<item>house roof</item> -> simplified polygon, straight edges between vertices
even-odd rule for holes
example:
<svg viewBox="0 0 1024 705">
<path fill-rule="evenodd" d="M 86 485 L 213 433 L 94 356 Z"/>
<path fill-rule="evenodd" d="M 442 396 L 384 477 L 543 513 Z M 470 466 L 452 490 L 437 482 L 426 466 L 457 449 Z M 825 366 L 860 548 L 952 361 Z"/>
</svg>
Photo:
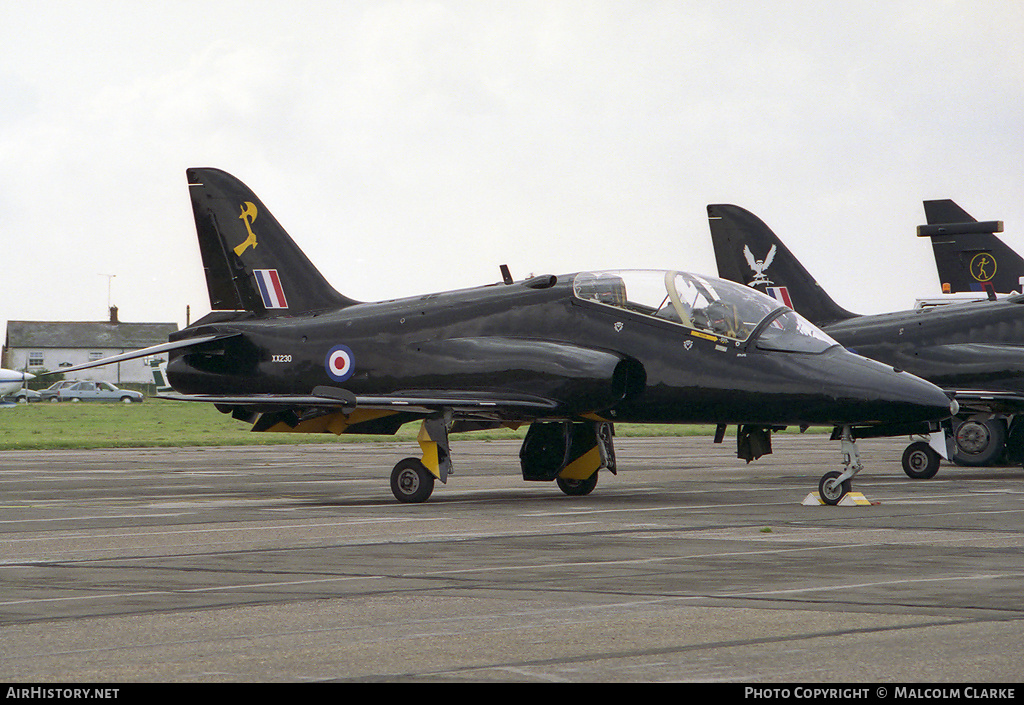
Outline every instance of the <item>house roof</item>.
<svg viewBox="0 0 1024 705">
<path fill-rule="evenodd" d="M 136 349 L 168 342 L 168 335 L 178 330 L 177 323 L 72 322 L 23 321 L 8 321 L 6 343 L 6 348 L 31 348 L 35 349 L 64 348 Z"/>
</svg>

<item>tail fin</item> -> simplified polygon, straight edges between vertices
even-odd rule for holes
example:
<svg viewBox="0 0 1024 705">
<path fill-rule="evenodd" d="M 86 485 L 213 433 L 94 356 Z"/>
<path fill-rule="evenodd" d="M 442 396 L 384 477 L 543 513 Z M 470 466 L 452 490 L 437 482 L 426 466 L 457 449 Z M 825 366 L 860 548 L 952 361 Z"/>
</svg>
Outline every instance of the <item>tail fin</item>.
<svg viewBox="0 0 1024 705">
<path fill-rule="evenodd" d="M 951 200 L 923 201 L 927 224 L 918 227 L 918 236 L 930 237 L 943 293 L 986 291 L 991 295 L 1021 290 L 1024 273 L 1024 259 L 993 234 L 1003 231 L 1003 223 L 999 221 L 979 222 Z"/>
<path fill-rule="evenodd" d="M 339 308 L 357 303 L 334 290 L 253 192 L 233 176 L 217 169 L 189 168 L 187 174 L 191 200 L 210 298 L 211 310 L 247 310 L 260 317 L 302 314 Z"/>
<path fill-rule="evenodd" d="M 707 206 L 710 228 L 720 277 L 757 288 L 779 300 L 817 325 L 822 326 L 857 316 L 837 305 L 828 295 L 765 223 L 752 213 L 734 205 L 719 204 Z"/>
<path fill-rule="evenodd" d="M 974 223 L 978 221 L 974 218 L 953 201 L 948 199 L 942 200 L 927 200 L 923 202 L 927 221 L 928 224 L 961 223 Z"/>
</svg>

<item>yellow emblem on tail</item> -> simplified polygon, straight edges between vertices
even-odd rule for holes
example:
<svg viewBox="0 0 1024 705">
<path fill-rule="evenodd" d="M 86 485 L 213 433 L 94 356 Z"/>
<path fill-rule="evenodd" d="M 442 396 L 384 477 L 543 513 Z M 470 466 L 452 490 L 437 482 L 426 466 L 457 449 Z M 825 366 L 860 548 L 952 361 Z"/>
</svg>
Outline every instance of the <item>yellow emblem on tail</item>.
<svg viewBox="0 0 1024 705">
<path fill-rule="evenodd" d="M 247 201 L 241 207 L 241 214 L 239 217 L 245 224 L 248 235 L 247 239 L 234 249 L 235 254 L 239 256 L 250 246 L 254 248 L 258 245 L 254 232 L 251 227 L 257 216 L 257 210 L 254 204 Z"/>
<path fill-rule="evenodd" d="M 983 252 L 978 254 L 973 257 L 970 263 L 970 273 L 978 282 L 986 282 L 991 280 L 995 276 L 997 265 L 995 258 L 988 253 Z"/>
</svg>

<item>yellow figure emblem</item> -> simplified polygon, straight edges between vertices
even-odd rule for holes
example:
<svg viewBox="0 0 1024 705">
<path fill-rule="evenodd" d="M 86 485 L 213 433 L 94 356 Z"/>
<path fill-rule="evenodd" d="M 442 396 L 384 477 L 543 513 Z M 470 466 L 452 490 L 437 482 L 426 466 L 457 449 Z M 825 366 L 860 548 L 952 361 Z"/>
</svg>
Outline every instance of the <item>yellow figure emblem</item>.
<svg viewBox="0 0 1024 705">
<path fill-rule="evenodd" d="M 979 253 L 972 258 L 970 265 L 970 273 L 978 282 L 986 282 L 991 280 L 994 276 L 996 272 L 996 260 L 988 253 Z"/>
<path fill-rule="evenodd" d="M 241 214 L 239 217 L 244 222 L 248 235 L 247 239 L 234 249 L 235 254 L 239 256 L 250 246 L 254 248 L 258 245 L 254 232 L 251 227 L 257 216 L 257 210 L 254 204 L 247 201 L 241 207 Z"/>
</svg>

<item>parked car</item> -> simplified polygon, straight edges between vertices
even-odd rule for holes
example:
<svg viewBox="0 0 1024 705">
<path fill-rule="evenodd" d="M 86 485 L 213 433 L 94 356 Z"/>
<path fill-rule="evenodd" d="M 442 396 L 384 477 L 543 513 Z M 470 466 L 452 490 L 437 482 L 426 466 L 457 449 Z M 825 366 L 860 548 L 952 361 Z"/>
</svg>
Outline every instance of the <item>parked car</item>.
<svg viewBox="0 0 1024 705">
<path fill-rule="evenodd" d="M 120 401 L 125 403 L 142 402 L 144 397 L 140 392 L 121 389 L 108 382 L 79 381 L 57 390 L 57 396 L 61 402 L 68 401 L 76 402 L 85 401 Z"/>
<path fill-rule="evenodd" d="M 60 401 L 58 394 L 59 390 L 65 387 L 69 387 L 72 385 L 77 384 L 77 380 L 65 380 L 55 382 L 47 388 L 40 391 L 40 401 L 56 402 Z"/>
<path fill-rule="evenodd" d="M 20 403 L 37 402 L 41 400 L 41 394 L 37 391 L 23 388 L 12 394 L 2 397 L 2 401 L 10 403 L 15 402 Z"/>
</svg>

